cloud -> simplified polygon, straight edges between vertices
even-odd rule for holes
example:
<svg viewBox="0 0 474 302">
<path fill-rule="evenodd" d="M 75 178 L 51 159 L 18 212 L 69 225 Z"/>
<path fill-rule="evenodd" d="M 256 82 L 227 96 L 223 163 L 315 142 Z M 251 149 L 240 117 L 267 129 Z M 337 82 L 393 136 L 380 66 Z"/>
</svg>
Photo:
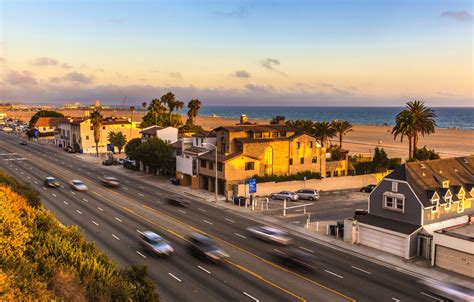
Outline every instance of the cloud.
<svg viewBox="0 0 474 302">
<path fill-rule="evenodd" d="M 338 87 L 333 84 L 325 82 L 321 82 L 323 83 L 320 83 L 320 87 L 323 88 L 323 91 L 328 91 L 331 93 L 335 93 L 341 95 L 353 95 L 356 90 L 357 92 L 357 88 L 353 87 L 350 87 L 349 89 Z"/>
<path fill-rule="evenodd" d="M 93 76 L 87 76 L 82 73 L 78 72 L 68 72 L 62 79 L 62 80 L 76 83 L 83 84 L 90 84 L 93 82 L 94 78 Z"/>
<path fill-rule="evenodd" d="M 180 79 L 182 76 L 180 72 L 169 72 L 168 74 L 171 78 Z"/>
<path fill-rule="evenodd" d="M 437 92 L 437 95 L 441 96 L 454 97 L 458 97 L 458 95 L 445 91 L 441 91 Z"/>
<path fill-rule="evenodd" d="M 44 57 L 40 57 L 33 61 L 33 65 L 40 66 L 54 66 L 58 64 L 58 62 L 56 59 L 52 58 Z"/>
<path fill-rule="evenodd" d="M 446 11 L 442 12 L 440 16 L 443 18 L 446 18 L 462 22 L 468 22 L 473 20 L 473 15 L 468 12 L 464 10 L 459 10 L 461 11 Z"/>
<path fill-rule="evenodd" d="M 238 78 L 250 78 L 251 76 L 252 75 L 248 72 L 244 70 L 239 70 L 237 71 L 232 75 Z"/>
<path fill-rule="evenodd" d="M 19 71 L 10 70 L 6 75 L 4 78 L 5 83 L 16 86 L 28 86 L 37 85 L 38 82 L 34 76 L 31 72 L 27 71 L 17 72 Z"/>
<path fill-rule="evenodd" d="M 283 76 L 287 76 L 285 75 L 287 74 L 277 69 L 277 68 L 280 64 L 280 61 L 277 59 L 268 58 L 260 62 L 262 67 L 275 72 Z"/>
<path fill-rule="evenodd" d="M 215 13 L 217 16 L 224 17 L 236 18 L 241 19 L 245 18 L 249 15 L 249 11 L 247 7 L 242 6 L 238 6 L 240 7 L 237 7 L 227 11 L 216 11 Z"/>
<path fill-rule="evenodd" d="M 245 85 L 245 87 L 248 91 L 260 93 L 265 93 L 273 91 L 274 89 L 273 87 L 269 85 L 268 86 L 249 84 Z"/>
<path fill-rule="evenodd" d="M 72 67 L 72 66 L 66 63 L 63 63 L 62 66 L 62 68 L 67 69 L 71 69 Z"/>
</svg>

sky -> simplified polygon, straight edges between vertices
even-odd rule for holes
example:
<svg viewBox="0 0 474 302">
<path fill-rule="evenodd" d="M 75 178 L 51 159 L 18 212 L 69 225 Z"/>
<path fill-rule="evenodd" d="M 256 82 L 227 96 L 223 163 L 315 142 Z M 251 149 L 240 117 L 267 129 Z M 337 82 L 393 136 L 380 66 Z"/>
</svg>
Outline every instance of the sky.
<svg viewBox="0 0 474 302">
<path fill-rule="evenodd" d="M 189 1 L 61 0 L 0 0 L 0 101 L 57 104 L 75 102 L 89 104 L 98 99 L 105 104 L 121 104 L 126 96 L 126 105 L 141 104 L 171 91 L 184 102 L 197 98 L 205 105 L 316 106 L 400 106 L 410 100 L 422 100 L 431 106 L 455 106 L 474 107 L 473 80 L 473 1 L 439 0 L 405 0 L 249 1 Z"/>
</svg>

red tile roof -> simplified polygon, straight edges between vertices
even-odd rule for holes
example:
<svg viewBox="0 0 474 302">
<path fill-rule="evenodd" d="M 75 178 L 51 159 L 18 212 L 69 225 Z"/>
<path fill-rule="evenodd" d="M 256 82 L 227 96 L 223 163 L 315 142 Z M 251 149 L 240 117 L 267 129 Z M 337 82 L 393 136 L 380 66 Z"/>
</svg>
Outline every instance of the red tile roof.
<svg viewBox="0 0 474 302">
<path fill-rule="evenodd" d="M 57 127 L 59 123 L 66 122 L 68 122 L 68 119 L 64 117 L 40 117 L 36 122 L 34 126 L 35 128 L 40 127 Z"/>
</svg>

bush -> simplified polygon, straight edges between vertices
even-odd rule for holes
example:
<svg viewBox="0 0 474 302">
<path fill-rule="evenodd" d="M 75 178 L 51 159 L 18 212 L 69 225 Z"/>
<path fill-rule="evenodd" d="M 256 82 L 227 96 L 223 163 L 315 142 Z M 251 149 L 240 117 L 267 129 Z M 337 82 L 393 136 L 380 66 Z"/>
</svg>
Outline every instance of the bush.
<svg viewBox="0 0 474 302">
<path fill-rule="evenodd" d="M 414 158 L 415 162 L 416 160 L 420 161 L 429 160 L 439 159 L 440 158 L 439 154 L 432 149 L 431 150 L 424 146 L 424 147 L 420 149 L 416 148 L 414 151 Z"/>
<path fill-rule="evenodd" d="M 37 208 L 41 206 L 41 201 L 39 192 L 32 188 L 28 185 L 20 182 L 16 179 L 12 177 L 1 171 L 0 172 L 0 184 L 10 188 L 10 189 L 26 198 L 27 202 L 33 207 Z"/>
<path fill-rule="evenodd" d="M 305 172 L 298 172 L 297 174 L 287 175 L 289 176 L 284 175 L 280 175 L 258 176 L 254 176 L 255 179 L 256 177 L 257 182 L 275 182 L 294 181 L 298 181 L 302 180 L 306 177 L 307 180 L 312 179 L 321 179 L 321 176 L 319 172 L 303 171 Z"/>
</svg>

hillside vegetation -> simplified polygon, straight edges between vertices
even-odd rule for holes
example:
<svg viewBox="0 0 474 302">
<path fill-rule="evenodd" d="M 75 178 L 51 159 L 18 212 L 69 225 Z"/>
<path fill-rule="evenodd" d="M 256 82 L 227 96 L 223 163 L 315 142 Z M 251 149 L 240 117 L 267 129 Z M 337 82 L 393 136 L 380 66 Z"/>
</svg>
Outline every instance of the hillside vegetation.
<svg viewBox="0 0 474 302">
<path fill-rule="evenodd" d="M 53 215 L 38 203 L 38 193 L 27 186 L 0 172 L 0 301 L 141 301 L 158 301 L 160 297 L 155 293 L 153 283 L 148 279 L 146 266 L 128 266 L 120 268 L 116 266 L 108 256 L 100 251 L 93 243 L 87 241 L 77 226 L 66 227 L 59 223 Z"/>
</svg>

